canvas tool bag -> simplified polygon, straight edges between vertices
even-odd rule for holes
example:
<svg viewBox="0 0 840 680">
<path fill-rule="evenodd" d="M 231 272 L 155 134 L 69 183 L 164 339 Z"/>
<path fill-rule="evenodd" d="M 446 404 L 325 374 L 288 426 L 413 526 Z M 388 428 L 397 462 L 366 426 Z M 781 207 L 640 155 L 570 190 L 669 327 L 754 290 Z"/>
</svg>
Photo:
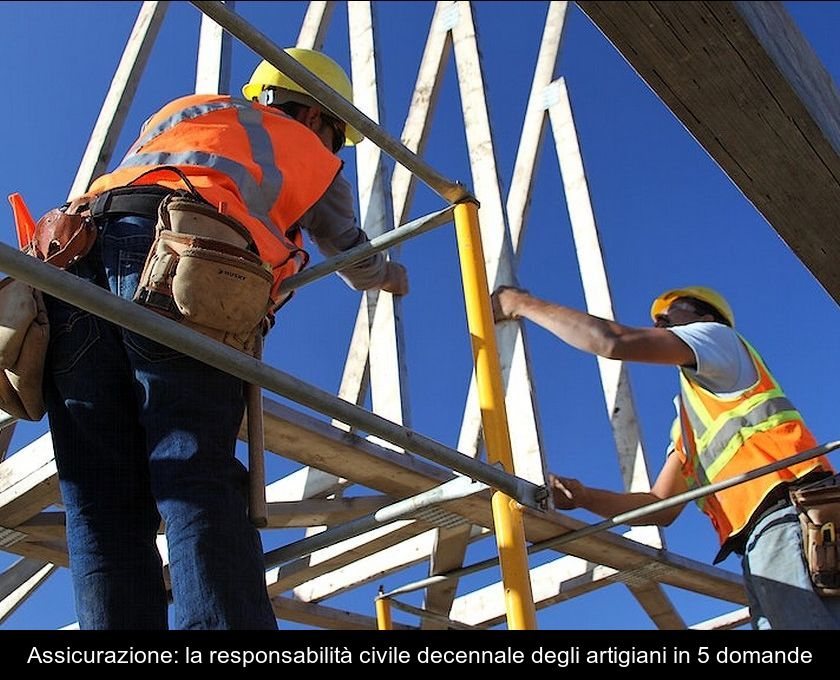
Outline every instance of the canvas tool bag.
<svg viewBox="0 0 840 680">
<path fill-rule="evenodd" d="M 802 530 L 804 554 L 815 590 L 822 596 L 840 596 L 840 549 L 838 551 L 837 532 L 840 528 L 840 475 L 836 475 L 790 491 L 791 502 L 798 511 Z"/>
<path fill-rule="evenodd" d="M 266 318 L 271 306 L 270 294 L 273 278 L 270 268 L 252 251 L 253 241 L 246 229 L 236 221 L 220 213 L 208 204 L 183 195 L 171 195 L 160 203 L 155 239 L 144 267 L 134 300 L 228 345 L 253 355 L 255 350 L 255 338 L 267 329 Z"/>
<path fill-rule="evenodd" d="M 17 418 L 36 421 L 42 418 L 46 410 L 42 392 L 42 382 L 49 337 L 49 323 L 41 292 L 29 285 L 8 277 L 0 281 L 0 409 Z M 37 223 L 32 241 L 23 248 L 24 252 L 63 269 L 75 264 L 90 251 L 96 239 L 96 230 L 89 217 L 90 196 L 86 195 L 47 213 Z"/>
</svg>

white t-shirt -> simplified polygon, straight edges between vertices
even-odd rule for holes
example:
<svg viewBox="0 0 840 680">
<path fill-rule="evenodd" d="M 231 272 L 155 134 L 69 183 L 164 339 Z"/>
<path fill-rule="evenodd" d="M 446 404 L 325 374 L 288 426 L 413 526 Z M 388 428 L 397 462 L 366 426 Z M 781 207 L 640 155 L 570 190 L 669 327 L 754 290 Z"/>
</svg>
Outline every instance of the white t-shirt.
<svg viewBox="0 0 840 680">
<path fill-rule="evenodd" d="M 690 324 L 667 328 L 691 347 L 696 359 L 696 369 L 685 368 L 687 375 L 704 388 L 724 398 L 737 395 L 753 385 L 759 377 L 749 354 L 736 332 L 726 325 L 714 322 L 697 322 Z"/>
</svg>

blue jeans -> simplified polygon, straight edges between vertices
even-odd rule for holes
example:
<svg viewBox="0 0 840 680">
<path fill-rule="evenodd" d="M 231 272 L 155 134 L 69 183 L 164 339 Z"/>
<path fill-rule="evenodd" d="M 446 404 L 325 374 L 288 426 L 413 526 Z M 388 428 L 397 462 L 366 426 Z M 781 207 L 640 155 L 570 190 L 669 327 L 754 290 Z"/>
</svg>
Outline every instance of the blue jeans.
<svg viewBox="0 0 840 680">
<path fill-rule="evenodd" d="M 58 300 L 44 296 L 52 328 L 44 388 L 66 516 L 70 563 L 80 627 L 88 629 L 163 629 L 167 627 L 167 593 L 155 540 L 162 517 L 166 528 L 175 627 L 189 629 L 277 629 L 267 592 L 260 537 L 247 518 L 247 473 L 233 454 L 244 407 L 242 381 Z M 104 222 L 95 249 L 71 271 L 127 299 L 132 297 L 153 238 L 154 222 L 146 217 L 125 217 Z"/>
<path fill-rule="evenodd" d="M 840 628 L 840 597 L 822 598 L 814 591 L 804 559 L 802 547 L 802 535 L 796 510 L 790 505 L 764 515 L 749 536 L 742 562 L 753 628 L 758 629 L 789 629 L 812 630 Z"/>
</svg>

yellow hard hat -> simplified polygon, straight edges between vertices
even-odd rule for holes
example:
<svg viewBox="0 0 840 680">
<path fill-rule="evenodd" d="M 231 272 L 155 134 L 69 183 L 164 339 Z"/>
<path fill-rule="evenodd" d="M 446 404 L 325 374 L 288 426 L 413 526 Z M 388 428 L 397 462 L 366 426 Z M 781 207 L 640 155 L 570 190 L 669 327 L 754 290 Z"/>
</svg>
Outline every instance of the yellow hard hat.
<svg viewBox="0 0 840 680">
<path fill-rule="evenodd" d="M 666 291 L 654 300 L 650 311 L 651 317 L 655 322 L 657 315 L 665 311 L 676 299 L 688 297 L 705 302 L 713 307 L 734 327 L 734 314 L 729 304 L 723 296 L 711 288 L 700 286 L 692 286 L 683 288 Z"/>
<path fill-rule="evenodd" d="M 285 52 L 349 101 L 353 100 L 352 85 L 347 75 L 340 65 L 323 53 L 313 50 L 298 48 L 286 48 Z M 307 91 L 267 61 L 262 61 L 254 71 L 249 82 L 243 86 L 242 91 L 245 98 L 249 100 L 257 99 L 262 91 L 268 88 L 276 88 L 304 94 L 311 97 Z M 358 130 L 348 124 L 346 128 L 347 145 L 357 144 L 365 138 Z"/>
</svg>

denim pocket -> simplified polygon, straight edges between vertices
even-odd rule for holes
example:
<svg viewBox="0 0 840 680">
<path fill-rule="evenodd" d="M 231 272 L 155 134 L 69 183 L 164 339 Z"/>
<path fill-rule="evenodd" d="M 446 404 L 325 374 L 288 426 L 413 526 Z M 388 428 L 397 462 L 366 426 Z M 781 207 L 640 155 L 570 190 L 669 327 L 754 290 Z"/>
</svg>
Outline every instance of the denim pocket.
<svg viewBox="0 0 840 680">
<path fill-rule="evenodd" d="M 53 373 L 57 375 L 71 372 L 100 337 L 100 321 L 90 313 L 51 299 L 47 304 L 49 309 L 50 327 L 49 358 Z"/>
</svg>

